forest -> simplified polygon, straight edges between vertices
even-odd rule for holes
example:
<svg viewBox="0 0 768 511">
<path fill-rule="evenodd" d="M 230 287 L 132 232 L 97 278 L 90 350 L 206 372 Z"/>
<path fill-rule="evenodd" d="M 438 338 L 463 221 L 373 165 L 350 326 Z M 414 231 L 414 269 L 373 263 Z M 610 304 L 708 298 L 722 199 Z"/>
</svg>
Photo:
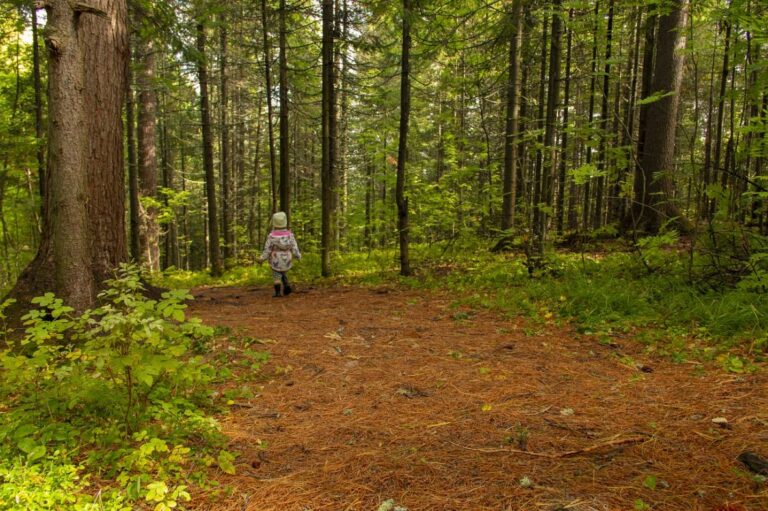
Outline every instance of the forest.
<svg viewBox="0 0 768 511">
<path fill-rule="evenodd" d="M 652 510 L 758 511 L 768 505 L 768 2 L 752 0 L 0 0 L 0 510 L 212 510 Z M 275 267 L 275 239 L 294 239 L 292 267 Z"/>
</svg>

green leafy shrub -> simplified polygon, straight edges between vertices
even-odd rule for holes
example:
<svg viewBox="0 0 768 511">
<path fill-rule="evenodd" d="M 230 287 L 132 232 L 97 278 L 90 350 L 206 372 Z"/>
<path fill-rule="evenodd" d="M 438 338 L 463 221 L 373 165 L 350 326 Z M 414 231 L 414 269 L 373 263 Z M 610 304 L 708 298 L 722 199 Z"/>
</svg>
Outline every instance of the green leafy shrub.
<svg viewBox="0 0 768 511">
<path fill-rule="evenodd" d="M 99 296 L 99 306 L 78 316 L 51 293 L 33 300 L 39 307 L 22 318 L 27 329 L 17 351 L 0 351 L 0 398 L 4 404 L 0 419 L 0 451 L 6 461 L 2 468 L 10 475 L 33 471 L 53 493 L 71 494 L 73 506 L 82 500 L 77 492 L 87 491 L 85 478 L 78 482 L 78 471 L 100 474 L 121 484 L 122 494 L 131 500 L 144 499 L 158 510 L 170 509 L 189 497 L 184 481 L 185 475 L 215 464 L 212 456 L 190 456 L 190 441 L 199 452 L 218 452 L 223 440 L 217 423 L 205 412 L 213 404 L 209 386 L 217 371 L 191 350 L 209 341 L 214 331 L 184 314 L 189 293 L 181 290 L 168 291 L 158 300 L 147 299 L 137 269 L 125 265 Z M 29 494 L 31 488 L 19 487 L 16 496 Z"/>
</svg>

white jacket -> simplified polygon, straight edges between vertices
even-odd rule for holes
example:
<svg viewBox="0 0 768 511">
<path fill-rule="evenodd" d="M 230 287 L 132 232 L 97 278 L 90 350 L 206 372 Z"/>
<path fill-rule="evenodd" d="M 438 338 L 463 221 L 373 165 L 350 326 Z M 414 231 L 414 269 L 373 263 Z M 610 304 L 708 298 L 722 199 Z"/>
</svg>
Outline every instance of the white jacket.
<svg viewBox="0 0 768 511">
<path fill-rule="evenodd" d="M 267 238 L 263 252 L 259 261 L 269 260 L 270 266 L 274 271 L 281 272 L 285 272 L 291 269 L 293 256 L 300 260 L 301 256 L 296 240 L 292 232 L 288 230 L 276 230 L 271 232 Z"/>
</svg>

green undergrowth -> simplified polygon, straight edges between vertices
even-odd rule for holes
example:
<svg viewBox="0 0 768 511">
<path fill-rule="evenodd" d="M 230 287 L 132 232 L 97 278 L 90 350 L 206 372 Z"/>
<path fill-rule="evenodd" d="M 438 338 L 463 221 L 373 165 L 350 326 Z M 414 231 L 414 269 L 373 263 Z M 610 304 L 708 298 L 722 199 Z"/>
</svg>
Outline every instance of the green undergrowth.
<svg viewBox="0 0 768 511">
<path fill-rule="evenodd" d="M 751 359 L 762 360 L 768 350 L 768 294 L 736 288 L 703 291 L 692 285 L 683 273 L 670 272 L 648 273 L 638 267 L 632 254 L 616 253 L 608 255 L 559 254 L 550 256 L 547 270 L 530 276 L 523 257 L 478 255 L 451 267 L 445 275 L 435 271 L 429 272 L 417 285 L 457 292 L 457 303 L 500 310 L 512 315 L 523 314 L 540 323 L 551 323 L 563 318 L 573 322 L 581 333 L 596 336 L 601 343 L 612 343 L 611 338 L 630 336 L 647 345 L 649 350 L 656 351 L 682 361 L 688 358 L 703 359 L 719 358 L 730 352 L 747 353 Z M 738 358 L 720 358 L 729 370 L 737 372 L 747 367 L 739 364 Z"/>
<path fill-rule="evenodd" d="M 199 488 L 211 493 L 223 491 L 211 477 L 215 470 L 233 474 L 235 455 L 226 450 L 226 440 L 214 416 L 227 408 L 226 397 L 213 389 L 229 380 L 232 371 L 213 356 L 214 330 L 186 316 L 186 301 L 191 298 L 185 290 L 170 290 L 157 300 L 146 299 L 137 269 L 125 266 L 100 296 L 100 306 L 79 315 L 50 293 L 33 301 L 39 307 L 24 316 L 25 334 L 5 339 L 7 347 L 0 355 L 0 510 L 112 510 L 149 509 L 160 511 L 183 508 Z M 261 353 L 248 368 L 256 374 L 266 357 Z"/>
<path fill-rule="evenodd" d="M 759 283 L 766 274 L 756 271 L 745 274 L 739 283 L 715 286 L 705 274 L 708 261 L 676 248 L 676 236 L 643 239 L 635 249 L 617 242 L 587 247 L 581 252 L 549 252 L 542 269 L 530 273 L 525 253 L 493 253 L 475 241 L 454 241 L 449 244 L 413 246 L 411 262 L 416 276 L 405 278 L 398 275 L 397 251 L 391 250 L 334 254 L 334 278 L 320 278 L 319 257 L 309 253 L 292 271 L 293 280 L 302 284 L 398 285 L 416 288 L 448 291 L 456 296 L 456 304 L 491 308 L 513 316 L 522 314 L 537 322 L 547 323 L 568 320 L 582 333 L 595 336 L 600 342 L 610 343 L 612 338 L 629 336 L 647 345 L 649 351 L 656 351 L 680 361 L 692 358 L 697 360 L 718 359 L 726 369 L 736 372 L 750 370 L 748 360 L 763 361 L 768 351 L 768 295 Z M 159 281 L 170 286 L 182 275 L 184 287 L 195 281 L 210 285 L 268 285 L 271 278 L 267 266 L 234 269 L 221 279 L 213 279 L 198 273 L 171 273 Z"/>
</svg>

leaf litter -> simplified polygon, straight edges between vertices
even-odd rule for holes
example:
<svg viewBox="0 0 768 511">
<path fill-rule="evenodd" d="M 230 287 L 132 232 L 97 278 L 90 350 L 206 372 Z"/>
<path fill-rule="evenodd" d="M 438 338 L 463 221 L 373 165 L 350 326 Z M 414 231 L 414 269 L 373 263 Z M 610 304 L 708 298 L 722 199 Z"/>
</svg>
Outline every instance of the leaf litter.
<svg viewBox="0 0 768 511">
<path fill-rule="evenodd" d="M 275 302 L 267 289 L 214 288 L 199 290 L 191 311 L 208 323 L 276 341 L 252 407 L 235 407 L 221 419 L 232 448 L 240 452 L 234 463 L 236 475 L 218 474 L 219 483 L 231 489 L 226 497 L 218 493 L 198 499 L 192 509 L 231 511 L 355 510 L 374 511 L 386 507 L 415 510 L 598 510 L 633 509 L 638 501 L 657 509 L 693 509 L 707 511 L 732 506 L 748 510 L 768 509 L 768 488 L 751 477 L 737 457 L 746 450 L 765 456 L 768 401 L 766 370 L 730 379 L 716 365 L 692 368 L 644 353 L 641 344 L 628 342 L 621 350 L 642 364 L 631 374 L 612 349 L 566 328 L 537 326 L 535 335 L 524 319 L 510 320 L 492 311 L 472 311 L 457 330 L 449 295 L 408 290 L 340 287 L 315 288 Z M 525 450 L 513 448 L 520 439 L 520 431 L 525 431 Z M 451 357 L 445 353 L 477 353 L 478 357 Z M 729 429 L 711 420 L 727 416 Z M 288 374 L 279 368 L 308 368 Z"/>
</svg>

